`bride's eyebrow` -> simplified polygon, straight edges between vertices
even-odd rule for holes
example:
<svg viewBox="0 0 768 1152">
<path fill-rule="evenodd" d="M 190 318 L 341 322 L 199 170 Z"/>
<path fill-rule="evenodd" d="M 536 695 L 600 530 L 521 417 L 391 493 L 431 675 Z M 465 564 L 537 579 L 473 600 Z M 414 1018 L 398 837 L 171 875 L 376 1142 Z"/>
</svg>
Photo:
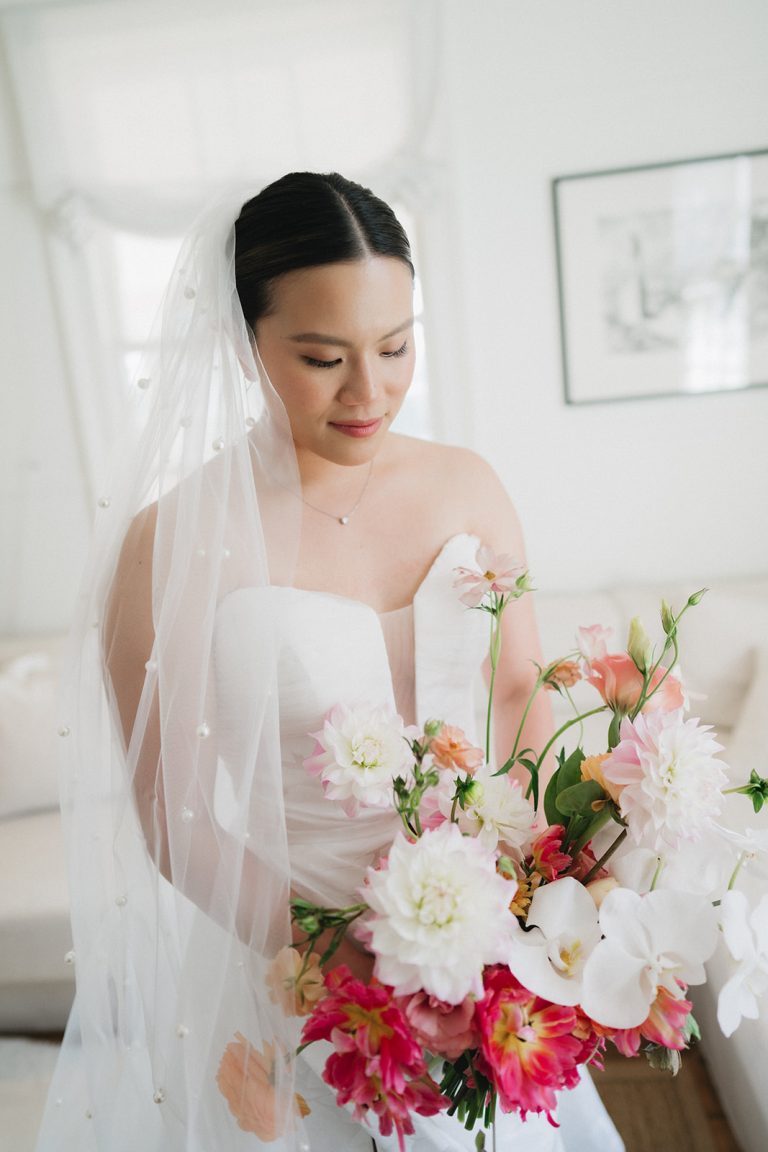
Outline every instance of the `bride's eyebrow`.
<svg viewBox="0 0 768 1152">
<path fill-rule="evenodd" d="M 286 338 L 294 342 L 305 343 L 311 343 L 343 347 L 347 348 L 352 346 L 350 342 L 336 336 L 314 332 L 307 332 L 292 335 Z M 411 317 L 380 338 L 378 342 L 382 342 L 411 327 L 415 319 Z"/>
</svg>

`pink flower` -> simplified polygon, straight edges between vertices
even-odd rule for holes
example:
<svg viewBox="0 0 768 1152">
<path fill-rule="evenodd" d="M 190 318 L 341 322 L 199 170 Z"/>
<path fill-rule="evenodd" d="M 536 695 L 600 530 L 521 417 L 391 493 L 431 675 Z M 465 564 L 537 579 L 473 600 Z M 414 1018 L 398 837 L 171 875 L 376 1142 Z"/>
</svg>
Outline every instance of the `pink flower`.
<svg viewBox="0 0 768 1152">
<path fill-rule="evenodd" d="M 548 880 L 552 881 L 556 879 L 559 873 L 568 868 L 572 861 L 572 857 L 561 851 L 562 842 L 566 829 L 561 825 L 550 825 L 534 840 L 531 850 L 533 861 L 533 868 Z"/>
<path fill-rule="evenodd" d="M 479 1032 L 474 1020 L 475 1002 L 471 996 L 458 1005 L 452 1006 L 422 991 L 400 999 L 398 1003 L 404 1013 L 414 1036 L 428 1051 L 455 1061 L 465 1050 L 477 1047 L 480 1041 Z"/>
<path fill-rule="evenodd" d="M 598 624 L 587 627 L 582 626 L 577 629 L 577 646 L 584 661 L 588 664 L 607 655 L 607 648 L 606 641 L 613 630 Z"/>
<path fill-rule="evenodd" d="M 596 1025 L 597 1030 L 610 1039 L 622 1055 L 632 1057 L 638 1054 L 643 1039 L 670 1049 L 679 1051 L 687 1048 L 687 1041 L 684 1034 L 685 1022 L 692 1009 L 692 1003 L 681 997 L 675 997 L 666 987 L 658 986 L 657 995 L 650 1008 L 649 1014 L 645 1021 L 636 1028 L 613 1030 Z M 681 984 L 681 990 L 685 992 L 685 986 Z"/>
<path fill-rule="evenodd" d="M 462 771 L 472 774 L 484 761 L 484 751 L 470 743 L 462 729 L 444 723 L 435 737 L 430 740 L 429 749 L 435 763 L 438 767 L 451 771 Z"/>
<path fill-rule="evenodd" d="M 325 974 L 327 996 L 318 1003 L 304 1026 L 302 1044 L 322 1039 L 332 1042 L 335 1051 L 328 1057 L 322 1077 L 336 1092 L 338 1105 L 353 1104 L 355 1119 L 364 1120 L 370 1110 L 377 1116 L 381 1133 L 386 1136 L 396 1131 L 401 1152 L 404 1148 L 404 1135 L 413 1133 L 412 1113 L 434 1115 L 449 1104 L 428 1074 L 423 1054 L 389 988 L 376 982 L 366 985 L 354 978 L 347 966 L 340 966 Z"/>
<path fill-rule="evenodd" d="M 470 607 L 477 607 L 488 593 L 493 592 L 503 596 L 516 590 L 518 578 L 523 574 L 523 569 L 510 554 L 496 554 L 484 544 L 478 548 L 476 555 L 477 570 L 460 567 L 455 569 L 459 576 L 454 582 L 454 588 L 465 587 L 466 591 L 461 594 L 460 601 Z"/>
<path fill-rule="evenodd" d="M 524 1119 L 528 1112 L 545 1112 L 553 1125 L 552 1113 L 557 1104 L 556 1091 L 574 1087 L 578 1080 L 578 1062 L 585 1057 L 585 1041 L 573 1034 L 579 1024 L 576 1009 L 554 1004 L 535 996 L 522 986 L 507 968 L 499 966 L 487 969 L 485 976 L 485 995 L 476 1005 L 476 1015 L 481 1034 L 481 1058 L 477 1060 L 478 1069 L 490 1078 L 497 1090 L 502 1110 L 506 1112 L 517 1111 Z"/>
<path fill-rule="evenodd" d="M 643 677 L 629 655 L 624 652 L 607 654 L 589 662 L 589 675 L 585 676 L 586 681 L 595 687 L 612 710 L 627 714 L 636 706 L 642 690 Z M 643 707 L 643 712 L 660 711 L 672 711 L 683 706 L 684 698 L 681 684 L 673 675 L 667 675 L 661 688 L 653 694 Z M 651 679 L 649 692 L 657 686 L 668 671 L 662 666 L 656 670 Z"/>
</svg>

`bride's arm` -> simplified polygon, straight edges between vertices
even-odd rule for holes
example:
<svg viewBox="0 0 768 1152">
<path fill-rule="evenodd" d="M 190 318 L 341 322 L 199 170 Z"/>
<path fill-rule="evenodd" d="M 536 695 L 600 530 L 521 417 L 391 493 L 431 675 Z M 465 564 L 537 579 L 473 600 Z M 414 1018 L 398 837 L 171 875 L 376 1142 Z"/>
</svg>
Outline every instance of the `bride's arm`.
<svg viewBox="0 0 768 1152">
<path fill-rule="evenodd" d="M 535 594 L 526 593 L 520 600 L 510 603 L 503 616 L 501 653 L 494 684 L 494 749 L 498 764 L 503 763 L 510 756 L 521 720 L 537 677 L 535 663 L 543 663 L 535 609 Z M 510 554 L 517 563 L 526 567 L 526 552 L 521 524 L 513 504 L 493 469 L 475 453 L 462 449 L 451 449 L 450 454 L 450 479 L 445 478 L 452 490 L 453 498 L 462 509 L 464 525 L 497 553 Z M 552 714 L 547 691 L 539 691 L 527 715 L 519 748 L 530 747 L 540 752 L 554 732 Z M 542 770 L 541 782 L 542 790 L 555 768 L 554 755 L 550 754 Z M 527 787 L 530 777 L 526 770 L 518 765 L 511 774 Z M 486 661 L 485 674 L 489 678 L 490 662 Z M 531 581 L 536 586 L 535 571 Z"/>
<path fill-rule="evenodd" d="M 190 765 L 189 780 L 174 780 L 174 795 L 183 794 L 195 817 L 189 836 L 174 844 L 169 827 L 164 763 L 161 752 L 161 726 L 157 687 L 151 700 L 144 699 L 147 661 L 151 658 L 155 638 L 152 611 L 152 562 L 157 508 L 149 507 L 134 520 L 126 536 L 109 597 L 104 637 L 104 652 L 107 675 L 133 774 L 129 785 L 149 856 L 162 876 L 213 919 L 235 932 L 244 943 L 269 955 L 290 939 L 288 920 L 288 874 L 272 868 L 269 855 L 256 844 L 245 846 L 241 837 L 231 834 L 214 816 L 214 787 L 218 762 L 214 739 L 198 748 L 196 766 Z M 272 892 L 272 923 L 258 918 L 257 909 L 264 906 L 259 895 Z M 222 893 L 222 877 L 227 878 L 227 896 Z M 213 730 L 216 717 L 207 712 Z"/>
</svg>

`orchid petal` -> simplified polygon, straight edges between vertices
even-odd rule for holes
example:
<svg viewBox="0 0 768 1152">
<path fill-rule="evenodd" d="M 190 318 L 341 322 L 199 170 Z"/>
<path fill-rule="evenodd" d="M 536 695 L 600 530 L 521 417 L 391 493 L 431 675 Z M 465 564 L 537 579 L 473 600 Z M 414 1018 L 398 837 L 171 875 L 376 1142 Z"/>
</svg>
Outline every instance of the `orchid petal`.
<svg viewBox="0 0 768 1152">
<path fill-rule="evenodd" d="M 631 956 L 610 940 L 604 939 L 594 950 L 586 963 L 582 979 L 582 994 L 581 1005 L 586 1014 L 598 1023 L 611 1028 L 637 1028 L 647 1017 L 655 991 L 645 973 L 646 965 L 643 958 Z"/>
</svg>

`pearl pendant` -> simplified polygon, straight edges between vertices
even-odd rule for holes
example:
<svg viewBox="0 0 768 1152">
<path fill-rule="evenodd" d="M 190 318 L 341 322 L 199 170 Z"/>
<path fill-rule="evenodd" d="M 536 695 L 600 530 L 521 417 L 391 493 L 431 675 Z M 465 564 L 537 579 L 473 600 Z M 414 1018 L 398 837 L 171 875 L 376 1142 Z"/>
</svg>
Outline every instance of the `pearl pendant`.
<svg viewBox="0 0 768 1152">
<path fill-rule="evenodd" d="M 349 515 L 345 515 L 338 518 L 339 525 L 346 526 L 349 521 Z"/>
</svg>

